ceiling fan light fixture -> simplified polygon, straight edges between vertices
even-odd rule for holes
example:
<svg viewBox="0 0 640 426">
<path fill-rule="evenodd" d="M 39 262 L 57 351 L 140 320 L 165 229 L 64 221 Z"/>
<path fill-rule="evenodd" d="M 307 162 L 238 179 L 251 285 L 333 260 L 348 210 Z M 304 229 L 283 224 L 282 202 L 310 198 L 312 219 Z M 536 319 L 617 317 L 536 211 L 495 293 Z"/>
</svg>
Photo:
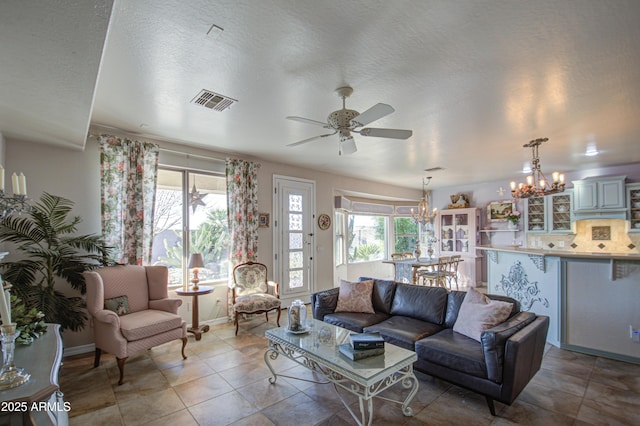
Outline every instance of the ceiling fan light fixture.
<svg viewBox="0 0 640 426">
<path fill-rule="evenodd" d="M 349 155 L 354 153 L 357 152 L 357 147 L 355 141 L 352 136 L 343 140 L 341 140 L 340 145 L 339 154 Z"/>
</svg>

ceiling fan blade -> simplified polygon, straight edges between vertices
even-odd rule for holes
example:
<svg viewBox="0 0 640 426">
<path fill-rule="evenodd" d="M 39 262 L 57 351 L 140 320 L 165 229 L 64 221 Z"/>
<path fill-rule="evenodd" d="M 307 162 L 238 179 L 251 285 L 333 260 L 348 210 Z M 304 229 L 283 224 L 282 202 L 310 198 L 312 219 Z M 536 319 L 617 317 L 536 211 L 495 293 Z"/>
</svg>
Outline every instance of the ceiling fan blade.
<svg viewBox="0 0 640 426">
<path fill-rule="evenodd" d="M 326 122 L 322 122 L 314 120 L 296 116 L 287 116 L 286 119 L 287 119 L 304 123 L 309 124 L 320 126 L 326 128 L 330 128 L 330 127 Z"/>
<path fill-rule="evenodd" d="M 412 131 L 410 130 L 393 129 L 381 128 L 364 128 L 359 132 L 362 136 L 379 137 L 383 138 L 402 139 L 407 139 L 412 136 Z"/>
<path fill-rule="evenodd" d="M 381 103 L 378 103 L 362 113 L 350 121 L 357 127 L 360 127 L 370 123 L 388 115 L 394 112 L 394 108 L 389 105 Z"/>
<path fill-rule="evenodd" d="M 310 142 L 314 141 L 314 140 L 326 137 L 331 136 L 337 133 L 337 131 L 332 133 L 320 135 L 309 138 L 299 141 L 287 145 L 285 146 L 291 147 L 296 146 Z"/>
</svg>

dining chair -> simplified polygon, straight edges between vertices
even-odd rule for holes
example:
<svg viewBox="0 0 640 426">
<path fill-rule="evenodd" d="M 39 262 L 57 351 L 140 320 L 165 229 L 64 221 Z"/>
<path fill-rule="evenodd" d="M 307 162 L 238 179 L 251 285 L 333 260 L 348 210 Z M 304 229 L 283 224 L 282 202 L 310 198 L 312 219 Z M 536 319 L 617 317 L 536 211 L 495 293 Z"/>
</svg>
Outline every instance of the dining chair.
<svg viewBox="0 0 640 426">
<path fill-rule="evenodd" d="M 438 260 L 438 262 L 431 271 L 427 270 L 418 272 L 419 276 L 419 280 L 422 279 L 424 285 L 439 286 L 446 288 L 445 281 L 446 283 L 446 275 L 450 258 L 449 256 L 441 256 Z"/>
<path fill-rule="evenodd" d="M 393 261 L 404 260 L 405 256 L 404 257 L 404 253 L 392 253 L 391 256 L 391 258 Z"/>
<path fill-rule="evenodd" d="M 458 281 L 458 267 L 461 260 L 461 255 L 451 255 L 450 259 L 446 273 L 446 280 L 450 289 L 452 289 L 452 285 L 454 282 L 456 286 L 456 290 L 459 290 Z"/>
<path fill-rule="evenodd" d="M 261 263 L 251 262 L 246 262 L 235 266 L 232 273 L 234 284 L 232 291 L 232 302 L 234 314 L 235 328 L 236 326 L 235 334 L 238 335 L 239 319 L 239 315 L 244 314 L 259 314 L 264 313 L 268 323 L 268 311 L 277 310 L 277 324 L 279 328 L 281 302 L 279 296 L 278 284 L 272 281 L 267 281 L 267 266 Z"/>
</svg>

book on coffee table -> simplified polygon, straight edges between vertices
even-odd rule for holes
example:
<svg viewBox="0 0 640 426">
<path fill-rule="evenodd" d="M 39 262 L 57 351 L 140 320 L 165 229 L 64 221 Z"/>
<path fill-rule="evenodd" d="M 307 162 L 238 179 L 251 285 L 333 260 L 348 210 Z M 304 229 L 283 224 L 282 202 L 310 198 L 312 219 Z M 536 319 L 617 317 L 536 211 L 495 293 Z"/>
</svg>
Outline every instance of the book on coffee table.
<svg viewBox="0 0 640 426">
<path fill-rule="evenodd" d="M 366 358 L 384 354 L 385 351 L 384 348 L 362 349 L 355 349 L 348 343 L 339 345 L 338 349 L 341 354 L 354 361 Z"/>
<path fill-rule="evenodd" d="M 384 340 L 381 335 L 377 332 L 370 333 L 350 334 L 350 343 L 354 349 L 365 349 L 384 348 Z"/>
</svg>

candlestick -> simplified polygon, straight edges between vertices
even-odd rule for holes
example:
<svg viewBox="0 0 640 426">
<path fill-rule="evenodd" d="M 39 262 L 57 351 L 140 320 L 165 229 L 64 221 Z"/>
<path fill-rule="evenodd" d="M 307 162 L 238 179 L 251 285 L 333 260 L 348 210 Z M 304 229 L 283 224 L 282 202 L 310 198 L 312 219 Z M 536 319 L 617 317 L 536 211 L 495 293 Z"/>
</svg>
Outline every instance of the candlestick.
<svg viewBox="0 0 640 426">
<path fill-rule="evenodd" d="M 26 185 L 26 179 L 25 175 L 21 172 L 19 176 L 19 195 L 27 196 Z"/>
<path fill-rule="evenodd" d="M 17 196 L 19 189 L 19 182 L 17 174 L 14 172 L 12 175 L 12 190 L 15 196 L 16 194 Z"/>
</svg>

